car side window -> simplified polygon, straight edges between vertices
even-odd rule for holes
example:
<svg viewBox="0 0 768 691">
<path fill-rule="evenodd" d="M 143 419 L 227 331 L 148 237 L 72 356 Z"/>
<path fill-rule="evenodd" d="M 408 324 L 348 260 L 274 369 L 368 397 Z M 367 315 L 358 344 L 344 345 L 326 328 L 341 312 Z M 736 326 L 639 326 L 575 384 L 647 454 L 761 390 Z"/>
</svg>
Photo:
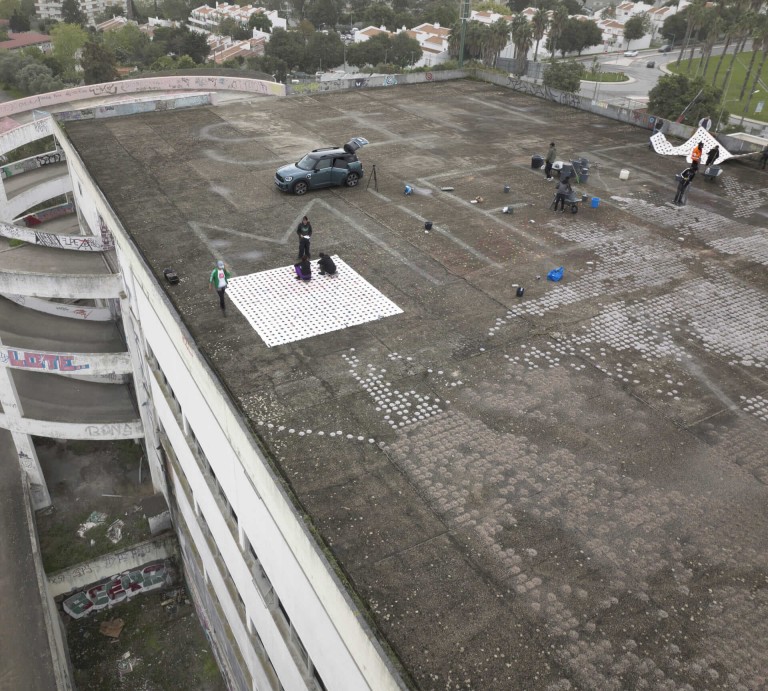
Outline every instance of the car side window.
<svg viewBox="0 0 768 691">
<path fill-rule="evenodd" d="M 332 167 L 332 159 L 319 159 L 315 167 L 316 171 L 324 170 Z"/>
<path fill-rule="evenodd" d="M 339 158 L 334 160 L 334 167 L 336 168 L 347 169 L 348 167 L 348 161 L 344 158 Z"/>
</svg>

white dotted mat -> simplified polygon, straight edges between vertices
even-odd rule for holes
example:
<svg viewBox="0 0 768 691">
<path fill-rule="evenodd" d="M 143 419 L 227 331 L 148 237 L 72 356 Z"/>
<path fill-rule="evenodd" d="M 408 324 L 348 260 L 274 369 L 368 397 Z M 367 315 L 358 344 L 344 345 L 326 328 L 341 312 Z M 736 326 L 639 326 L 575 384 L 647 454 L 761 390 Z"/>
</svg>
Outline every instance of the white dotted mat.
<svg viewBox="0 0 768 691">
<path fill-rule="evenodd" d="M 293 265 L 233 278 L 229 282 L 227 295 L 250 323 L 268 347 L 292 342 L 399 314 L 403 311 L 358 274 L 342 260 L 333 256 L 338 271 L 335 277 L 319 275 L 316 261 L 312 261 L 312 279 L 308 281 L 296 280 Z"/>
<path fill-rule="evenodd" d="M 657 154 L 666 155 L 685 155 L 687 162 L 691 163 L 691 154 L 695 146 L 700 142 L 704 144 L 702 160 L 703 165 L 707 155 L 711 149 L 720 143 L 705 129 L 700 126 L 692 137 L 683 144 L 679 146 L 674 146 L 668 141 L 663 133 L 658 132 L 651 136 L 650 140 Z M 720 147 L 720 152 L 713 165 L 717 165 L 733 156 L 724 147 Z"/>
</svg>

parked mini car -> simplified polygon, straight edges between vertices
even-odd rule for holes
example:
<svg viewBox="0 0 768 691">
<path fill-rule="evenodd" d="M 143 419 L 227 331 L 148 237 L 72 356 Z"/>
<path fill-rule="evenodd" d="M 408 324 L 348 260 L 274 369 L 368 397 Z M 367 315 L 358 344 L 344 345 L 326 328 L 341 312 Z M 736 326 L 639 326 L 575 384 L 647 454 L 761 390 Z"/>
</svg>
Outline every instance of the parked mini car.
<svg viewBox="0 0 768 691">
<path fill-rule="evenodd" d="M 673 50 L 673 46 L 671 44 L 667 44 L 660 47 L 659 51 L 663 53 L 671 52 Z"/>
<path fill-rule="evenodd" d="M 282 191 L 302 195 L 311 189 L 345 185 L 349 187 L 357 186 L 364 173 L 363 167 L 355 152 L 361 147 L 369 143 L 364 137 L 354 137 L 342 147 L 328 147 L 316 149 L 308 153 L 294 164 L 285 165 L 277 170 L 275 176 L 275 185 Z"/>
<path fill-rule="evenodd" d="M 651 60 L 646 63 L 646 67 L 649 68 L 655 68 L 655 61 Z"/>
<path fill-rule="evenodd" d="M 635 50 L 627 50 L 629 51 L 625 51 L 623 55 L 626 57 L 637 57 L 639 53 L 639 51 Z"/>
</svg>

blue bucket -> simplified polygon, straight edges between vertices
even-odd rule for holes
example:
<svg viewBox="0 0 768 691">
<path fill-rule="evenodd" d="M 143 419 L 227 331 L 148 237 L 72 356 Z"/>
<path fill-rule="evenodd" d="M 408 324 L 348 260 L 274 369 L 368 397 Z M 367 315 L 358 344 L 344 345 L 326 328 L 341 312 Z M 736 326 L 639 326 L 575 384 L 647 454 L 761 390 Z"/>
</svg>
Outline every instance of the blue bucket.
<svg viewBox="0 0 768 691">
<path fill-rule="evenodd" d="M 596 197 L 592 197 L 591 202 L 591 208 L 598 208 L 600 202 L 600 198 Z"/>
</svg>

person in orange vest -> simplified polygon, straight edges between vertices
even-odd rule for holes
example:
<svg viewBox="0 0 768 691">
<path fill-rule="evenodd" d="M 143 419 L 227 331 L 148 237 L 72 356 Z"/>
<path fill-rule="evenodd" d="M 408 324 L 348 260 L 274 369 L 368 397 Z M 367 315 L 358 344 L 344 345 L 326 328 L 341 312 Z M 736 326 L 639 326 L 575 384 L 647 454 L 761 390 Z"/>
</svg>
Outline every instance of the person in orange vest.
<svg viewBox="0 0 768 691">
<path fill-rule="evenodd" d="M 691 154 L 691 160 L 694 171 L 697 170 L 702 157 L 703 151 L 703 142 L 699 142 L 693 150 Z"/>
</svg>

